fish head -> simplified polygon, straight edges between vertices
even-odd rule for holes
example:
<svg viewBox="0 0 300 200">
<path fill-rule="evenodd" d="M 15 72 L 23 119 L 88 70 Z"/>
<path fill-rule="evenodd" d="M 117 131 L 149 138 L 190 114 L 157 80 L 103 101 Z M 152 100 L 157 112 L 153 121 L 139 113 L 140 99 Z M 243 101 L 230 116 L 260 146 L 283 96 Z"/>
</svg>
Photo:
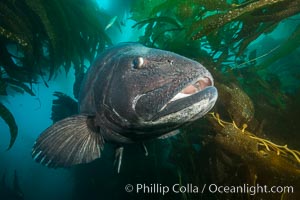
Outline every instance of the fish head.
<svg viewBox="0 0 300 200">
<path fill-rule="evenodd" d="M 131 129 L 145 129 L 153 127 L 165 127 L 166 123 L 171 128 L 199 118 L 206 114 L 214 105 L 217 99 L 218 94 L 216 89 L 213 85 L 213 79 L 209 71 L 199 63 L 187 58 L 171 52 L 152 48 L 148 48 L 139 44 L 127 44 L 131 46 L 123 51 L 119 55 L 114 61 L 117 65 L 112 76 L 108 93 L 106 96 L 106 104 L 110 109 L 110 118 L 117 123 L 126 126 Z"/>
</svg>

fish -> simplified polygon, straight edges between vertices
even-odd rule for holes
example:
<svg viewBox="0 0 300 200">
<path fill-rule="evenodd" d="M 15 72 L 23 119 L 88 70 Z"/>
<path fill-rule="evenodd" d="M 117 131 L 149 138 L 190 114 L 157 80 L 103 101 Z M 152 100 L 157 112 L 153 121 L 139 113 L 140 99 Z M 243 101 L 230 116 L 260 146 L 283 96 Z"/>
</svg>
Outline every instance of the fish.
<svg viewBox="0 0 300 200">
<path fill-rule="evenodd" d="M 119 16 L 113 16 L 115 17 L 111 18 L 107 25 L 106 25 L 104 29 L 105 31 L 109 29 L 116 21 L 118 17 Z"/>
<path fill-rule="evenodd" d="M 79 114 L 74 115 L 58 121 L 41 133 L 33 146 L 32 155 L 35 161 L 52 168 L 63 167 L 70 167 L 74 165 L 89 163 L 101 157 L 105 144 L 116 145 L 116 157 L 119 161 L 118 170 L 119 171 L 124 145 L 137 143 L 142 144 L 148 140 L 168 138 L 179 133 L 180 128 L 200 118 L 212 109 L 218 97 L 218 93 L 211 74 L 204 66 L 193 60 L 172 52 L 148 47 L 138 43 L 123 43 L 109 48 L 98 57 L 89 69 L 83 80 L 78 100 Z"/>
</svg>

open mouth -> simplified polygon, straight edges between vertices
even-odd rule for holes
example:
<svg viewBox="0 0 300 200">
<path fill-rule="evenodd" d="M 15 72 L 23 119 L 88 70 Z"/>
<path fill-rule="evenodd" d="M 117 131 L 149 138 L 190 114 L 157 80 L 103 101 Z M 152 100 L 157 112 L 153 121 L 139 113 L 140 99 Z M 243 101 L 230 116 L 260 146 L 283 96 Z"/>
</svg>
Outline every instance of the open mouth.
<svg viewBox="0 0 300 200">
<path fill-rule="evenodd" d="M 213 85 L 213 79 L 209 76 L 203 76 L 193 81 L 187 85 L 160 109 L 158 113 L 150 120 L 153 121 L 157 121 L 160 117 L 170 121 L 174 120 L 185 119 L 189 118 L 190 119 L 202 116 L 208 112 L 212 107 L 215 103 L 218 95 L 216 89 Z"/>
<path fill-rule="evenodd" d="M 188 97 L 197 93 L 203 90 L 207 87 L 212 86 L 213 84 L 210 78 L 207 77 L 203 77 L 199 79 L 194 83 L 187 86 L 171 99 L 169 102 L 171 102 L 184 98 Z"/>
</svg>

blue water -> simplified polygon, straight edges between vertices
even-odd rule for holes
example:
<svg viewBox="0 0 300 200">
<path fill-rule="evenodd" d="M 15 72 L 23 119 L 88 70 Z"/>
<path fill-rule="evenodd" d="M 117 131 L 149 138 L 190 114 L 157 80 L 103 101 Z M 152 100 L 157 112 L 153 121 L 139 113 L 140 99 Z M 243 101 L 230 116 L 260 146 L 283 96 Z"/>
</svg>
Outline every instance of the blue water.
<svg viewBox="0 0 300 200">
<path fill-rule="evenodd" d="M 31 96 L 27 94 L 22 95 L 16 94 L 12 97 L 10 97 L 5 100 L 5 104 L 7 107 L 13 114 L 18 125 L 19 131 L 16 141 L 12 149 L 8 151 L 5 151 L 10 140 L 8 128 L 1 118 L 0 127 L 1 132 L 0 155 L 0 175 L 6 173 L 6 177 L 7 181 L 12 180 L 14 170 L 17 171 L 22 189 L 27 200 L 28 199 L 55 199 L 59 197 L 64 199 L 67 198 L 71 191 L 72 187 L 72 177 L 69 171 L 61 169 L 55 170 L 44 167 L 34 162 L 31 156 L 31 149 L 34 142 L 37 137 L 44 129 L 52 124 L 52 122 L 50 118 L 53 95 L 52 95 L 54 91 L 62 91 L 72 96 L 72 86 L 74 79 L 72 71 L 71 70 L 66 79 L 65 73 L 60 74 L 57 78 L 49 82 L 49 89 L 42 83 L 33 86 L 36 96 Z"/>
<path fill-rule="evenodd" d="M 36 200 L 70 199 L 71 197 L 74 180 L 70 171 L 66 169 L 49 169 L 35 162 L 31 156 L 31 150 L 35 140 L 41 132 L 52 124 L 50 117 L 54 91 L 59 91 L 73 97 L 74 70 L 70 70 L 67 76 L 64 71 L 55 78 L 48 82 L 49 88 L 45 86 L 42 80 L 39 81 L 39 84 L 33 85 L 33 90 L 36 96 L 31 96 L 25 93 L 21 95 L 10 90 L 10 95 L 6 97 L 0 96 L 2 103 L 4 98 L 4 105 L 11 111 L 14 116 L 19 129 L 18 136 L 12 150 L 6 151 L 9 144 L 10 138 L 9 130 L 7 126 L 0 117 L 1 140 L 0 141 L 0 178 L 5 173 L 7 184 L 12 184 L 14 170 L 16 170 L 19 177 L 19 182 L 24 195 L 25 199 Z M 124 1 L 120 1 L 118 8 L 115 7 L 116 3 L 108 0 L 99 0 L 98 4 L 114 17 L 117 15 L 119 19 L 127 21 L 121 32 L 114 26 L 107 30 L 108 34 L 112 36 L 113 42 L 115 44 L 126 41 L 137 41 L 138 31 L 130 29 L 134 22 L 131 20 L 127 20 L 128 16 L 128 4 Z"/>
</svg>

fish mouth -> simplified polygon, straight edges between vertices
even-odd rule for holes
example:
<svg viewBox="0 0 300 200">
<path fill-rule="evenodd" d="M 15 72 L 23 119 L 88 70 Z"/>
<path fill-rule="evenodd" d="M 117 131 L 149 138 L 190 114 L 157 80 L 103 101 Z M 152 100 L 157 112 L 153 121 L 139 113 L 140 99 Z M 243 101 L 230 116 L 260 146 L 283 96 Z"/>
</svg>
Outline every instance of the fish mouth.
<svg viewBox="0 0 300 200">
<path fill-rule="evenodd" d="M 216 101 L 218 96 L 217 90 L 214 86 L 213 80 L 210 74 L 207 76 L 202 76 L 197 78 L 193 81 L 185 85 L 181 88 L 179 88 L 179 92 L 175 93 L 175 94 L 160 110 L 150 121 L 156 121 L 167 116 L 169 118 L 173 114 L 179 117 L 185 118 L 185 113 L 187 108 L 199 111 L 199 115 L 197 112 L 194 112 L 194 116 L 191 118 L 197 118 L 197 116 L 201 115 L 203 116 L 205 114 L 212 108 Z M 186 115 L 189 116 L 191 115 Z M 185 120 L 187 119 L 182 119 Z"/>
<path fill-rule="evenodd" d="M 168 103 L 184 98 L 188 97 L 197 93 L 201 91 L 210 86 L 213 86 L 213 82 L 211 78 L 207 77 L 201 77 L 201 78 L 197 80 L 193 83 L 188 85 L 173 97 Z M 168 104 L 164 105 L 167 106 L 167 105 Z"/>
</svg>

